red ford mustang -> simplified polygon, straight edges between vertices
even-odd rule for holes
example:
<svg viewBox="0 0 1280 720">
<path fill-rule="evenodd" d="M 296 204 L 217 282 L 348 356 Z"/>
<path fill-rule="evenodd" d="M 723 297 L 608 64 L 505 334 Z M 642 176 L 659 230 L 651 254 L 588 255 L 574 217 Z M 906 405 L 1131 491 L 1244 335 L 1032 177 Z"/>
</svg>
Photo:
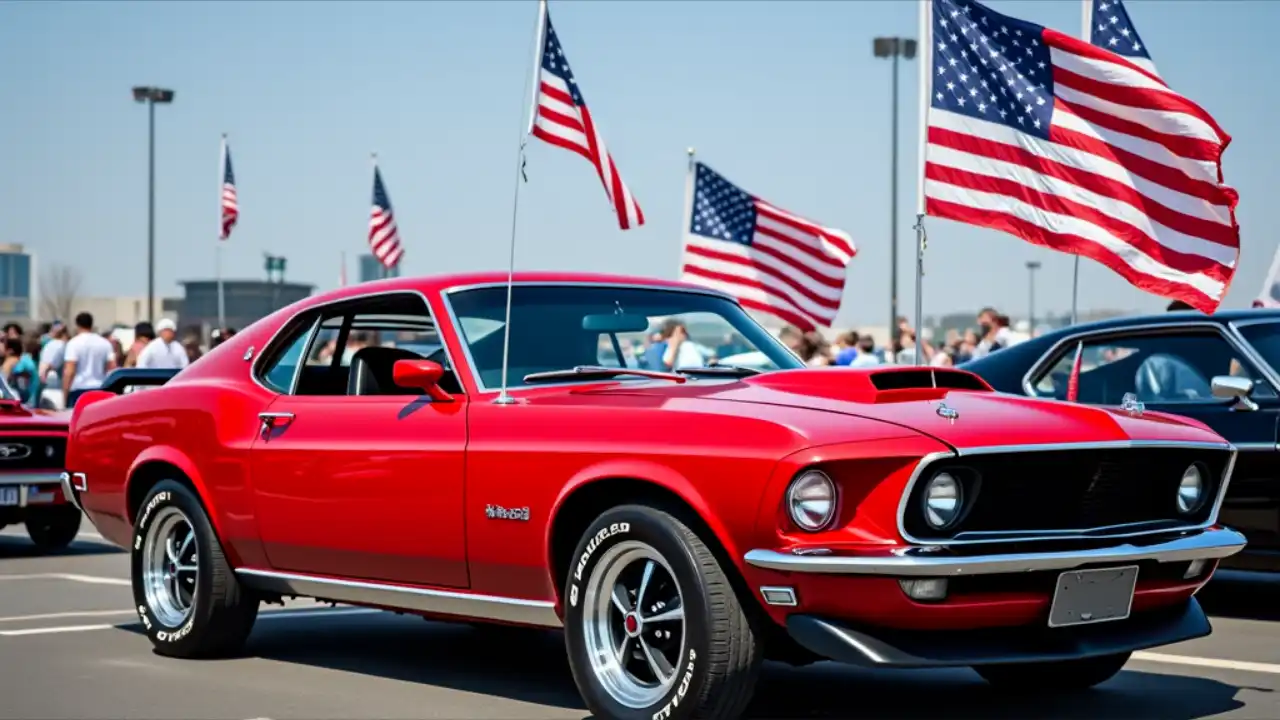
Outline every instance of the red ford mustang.
<svg viewBox="0 0 1280 720">
<path fill-rule="evenodd" d="M 0 528 L 14 524 L 24 524 L 31 539 L 40 550 L 57 550 L 70 544 L 79 532 L 82 514 L 70 501 L 60 481 L 64 463 L 69 413 L 27 409 L 10 386 L 0 378 Z"/>
<path fill-rule="evenodd" d="M 563 628 L 573 675 L 592 713 L 611 718 L 734 717 L 742 712 L 765 657 L 800 663 L 823 659 L 883 667 L 971 666 L 992 683 L 1064 690 L 1093 686 L 1117 673 L 1132 651 L 1205 635 L 1211 628 L 1193 595 L 1245 540 L 1215 522 L 1236 453 L 1218 435 L 1188 420 L 996 394 L 974 374 L 918 368 L 808 370 L 727 295 L 678 283 L 596 275 L 517 274 L 508 319 L 506 276 L 487 274 L 380 281 L 312 297 L 258 322 L 157 388 L 119 396 L 100 391 L 83 397 L 72 419 L 66 487 L 104 535 L 131 550 L 136 606 L 153 644 L 164 654 L 189 658 L 236 652 L 248 636 L 260 602 L 298 595 L 464 620 Z M 768 357 L 766 372 L 717 364 L 708 342 Z M 649 348 L 656 327 L 669 340 Z"/>
</svg>

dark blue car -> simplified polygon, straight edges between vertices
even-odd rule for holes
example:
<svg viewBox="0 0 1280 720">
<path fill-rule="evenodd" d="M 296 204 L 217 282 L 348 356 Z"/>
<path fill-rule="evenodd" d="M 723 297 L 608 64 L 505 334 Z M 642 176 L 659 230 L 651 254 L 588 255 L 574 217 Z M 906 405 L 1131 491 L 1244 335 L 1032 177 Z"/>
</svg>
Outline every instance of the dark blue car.
<svg viewBox="0 0 1280 720">
<path fill-rule="evenodd" d="M 1076 400 L 1087 404 L 1121 406 L 1129 396 L 1147 410 L 1160 410 L 1203 421 L 1239 449 L 1229 489 L 1221 507 L 1220 522 L 1243 532 L 1249 541 L 1245 551 L 1223 562 L 1224 569 L 1280 571 L 1280 328 L 1280 310 L 1223 311 L 1210 316 L 1195 312 L 1172 312 L 1159 315 L 1126 317 L 1069 327 L 1019 344 L 960 366 L 983 377 L 998 391 L 1065 400 L 1072 368 L 1078 351 L 1082 361 Z"/>
</svg>

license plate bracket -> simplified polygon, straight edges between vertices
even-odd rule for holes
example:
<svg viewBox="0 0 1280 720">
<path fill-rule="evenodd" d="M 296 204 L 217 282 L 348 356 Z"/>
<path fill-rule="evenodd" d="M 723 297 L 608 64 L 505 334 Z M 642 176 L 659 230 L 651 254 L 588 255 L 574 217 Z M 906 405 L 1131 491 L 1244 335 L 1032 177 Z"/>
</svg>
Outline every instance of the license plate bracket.
<svg viewBox="0 0 1280 720">
<path fill-rule="evenodd" d="M 1129 617 L 1138 575 L 1138 566 L 1094 569 L 1063 572 L 1058 577 L 1050 610 L 1048 625 L 1052 628 L 1067 627 L 1121 620 Z"/>
<path fill-rule="evenodd" d="M 20 502 L 20 488 L 17 486 L 0 486 L 0 506 L 17 506 Z"/>
</svg>

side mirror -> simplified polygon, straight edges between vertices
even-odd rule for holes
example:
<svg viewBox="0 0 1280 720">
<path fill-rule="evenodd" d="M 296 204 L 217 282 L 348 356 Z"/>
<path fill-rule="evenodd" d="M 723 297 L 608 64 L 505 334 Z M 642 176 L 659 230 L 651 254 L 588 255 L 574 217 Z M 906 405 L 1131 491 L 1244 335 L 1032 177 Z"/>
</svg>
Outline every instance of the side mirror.
<svg viewBox="0 0 1280 720">
<path fill-rule="evenodd" d="M 1214 376 L 1211 381 L 1212 396 L 1223 399 L 1236 399 L 1235 407 L 1244 410 L 1257 410 L 1257 405 L 1250 399 L 1254 389 L 1254 381 L 1249 378 L 1234 376 Z"/>
<path fill-rule="evenodd" d="M 437 363 L 427 360 L 406 360 L 397 360 L 393 366 L 393 380 L 398 387 L 422 389 L 435 402 L 453 402 L 453 397 L 437 385 L 443 377 L 444 371 L 443 367 Z"/>
</svg>

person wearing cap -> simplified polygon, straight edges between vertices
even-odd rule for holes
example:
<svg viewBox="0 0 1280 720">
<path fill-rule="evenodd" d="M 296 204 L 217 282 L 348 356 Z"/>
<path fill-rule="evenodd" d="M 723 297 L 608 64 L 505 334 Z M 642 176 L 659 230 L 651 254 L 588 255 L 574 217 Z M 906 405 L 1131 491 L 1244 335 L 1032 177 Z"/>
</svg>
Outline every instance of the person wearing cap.
<svg viewBox="0 0 1280 720">
<path fill-rule="evenodd" d="M 167 318 L 155 323 L 156 338 L 147 344 L 138 355 L 137 362 L 137 368 L 178 369 L 186 367 L 189 363 L 187 353 L 183 345 L 176 340 L 176 324 Z"/>
</svg>

